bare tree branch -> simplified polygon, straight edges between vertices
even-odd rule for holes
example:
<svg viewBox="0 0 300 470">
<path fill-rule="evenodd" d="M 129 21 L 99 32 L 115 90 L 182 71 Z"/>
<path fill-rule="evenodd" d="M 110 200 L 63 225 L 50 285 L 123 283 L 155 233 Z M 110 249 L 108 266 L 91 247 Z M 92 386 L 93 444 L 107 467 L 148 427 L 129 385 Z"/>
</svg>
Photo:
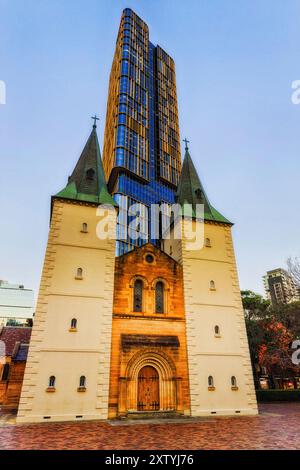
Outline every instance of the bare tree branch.
<svg viewBox="0 0 300 470">
<path fill-rule="evenodd" d="M 287 264 L 289 273 L 292 277 L 295 283 L 299 288 L 300 286 L 300 259 L 297 257 L 293 258 L 289 257 L 287 260 Z"/>
</svg>

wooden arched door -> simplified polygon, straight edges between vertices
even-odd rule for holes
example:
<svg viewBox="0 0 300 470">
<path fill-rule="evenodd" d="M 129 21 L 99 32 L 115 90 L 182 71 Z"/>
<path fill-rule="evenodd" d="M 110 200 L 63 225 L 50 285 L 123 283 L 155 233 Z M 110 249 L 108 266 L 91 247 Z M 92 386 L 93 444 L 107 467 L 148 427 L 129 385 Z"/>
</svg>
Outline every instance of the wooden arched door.
<svg viewBox="0 0 300 470">
<path fill-rule="evenodd" d="M 157 371 L 154 367 L 150 366 L 144 366 L 140 371 L 138 377 L 138 400 L 137 409 L 140 411 L 154 411 L 160 409 L 159 396 L 159 376 Z"/>
</svg>

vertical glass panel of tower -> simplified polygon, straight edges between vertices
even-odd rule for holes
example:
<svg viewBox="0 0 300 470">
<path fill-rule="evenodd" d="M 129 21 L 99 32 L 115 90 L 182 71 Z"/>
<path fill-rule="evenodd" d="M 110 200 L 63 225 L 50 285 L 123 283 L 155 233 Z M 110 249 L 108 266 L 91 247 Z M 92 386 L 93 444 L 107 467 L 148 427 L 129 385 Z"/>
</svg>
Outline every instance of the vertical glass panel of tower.
<svg viewBox="0 0 300 470">
<path fill-rule="evenodd" d="M 159 223 L 168 218 L 168 211 L 165 206 L 162 216 L 154 215 L 150 208 L 152 204 L 173 203 L 181 168 L 180 145 L 176 89 L 175 68 L 173 59 L 158 46 L 156 47 L 150 42 L 148 26 L 130 9 L 125 9 L 122 15 L 110 77 L 103 154 L 103 164 L 109 188 L 120 208 L 117 231 L 117 256 L 127 252 L 135 246 L 139 246 L 150 240 L 154 243 L 159 244 L 149 227 L 154 226 L 154 234 L 159 233 Z M 134 219 L 138 216 L 138 222 Z"/>
</svg>

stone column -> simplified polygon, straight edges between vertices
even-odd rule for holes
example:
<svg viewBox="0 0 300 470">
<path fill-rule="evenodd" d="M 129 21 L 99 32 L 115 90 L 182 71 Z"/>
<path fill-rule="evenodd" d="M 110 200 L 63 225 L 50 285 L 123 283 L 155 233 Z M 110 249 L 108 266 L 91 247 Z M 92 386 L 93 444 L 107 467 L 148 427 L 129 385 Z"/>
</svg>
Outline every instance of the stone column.
<svg viewBox="0 0 300 470">
<path fill-rule="evenodd" d="M 183 406 L 182 387 L 182 377 L 174 377 L 175 393 L 175 399 L 176 403 L 175 410 L 180 413 L 183 413 Z"/>
<path fill-rule="evenodd" d="M 119 380 L 119 388 L 118 407 L 118 415 L 119 417 L 126 416 L 127 414 L 127 377 L 120 377 Z"/>
</svg>

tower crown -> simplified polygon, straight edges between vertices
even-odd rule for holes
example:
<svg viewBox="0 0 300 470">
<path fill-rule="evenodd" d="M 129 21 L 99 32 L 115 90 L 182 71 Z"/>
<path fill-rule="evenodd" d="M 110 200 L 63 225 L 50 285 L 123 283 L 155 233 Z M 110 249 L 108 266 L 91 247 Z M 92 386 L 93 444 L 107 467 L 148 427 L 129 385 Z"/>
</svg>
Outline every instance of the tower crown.
<svg viewBox="0 0 300 470">
<path fill-rule="evenodd" d="M 96 124 L 94 123 L 93 128 L 80 157 L 70 177 L 69 177 L 67 186 L 55 196 L 61 198 L 79 200 L 87 202 L 117 206 L 116 203 L 109 193 L 106 185 L 99 144 L 96 129 Z"/>
<path fill-rule="evenodd" d="M 232 223 L 216 210 L 210 203 L 193 162 L 187 144 L 188 142 L 185 138 L 185 155 L 183 163 L 182 170 L 176 194 L 176 202 L 182 206 L 184 214 L 189 216 L 196 217 L 196 208 L 197 204 L 204 204 L 204 220 L 219 222 L 232 225 Z M 183 207 L 188 204 L 188 209 Z M 192 207 L 192 213 L 190 212 Z"/>
</svg>

